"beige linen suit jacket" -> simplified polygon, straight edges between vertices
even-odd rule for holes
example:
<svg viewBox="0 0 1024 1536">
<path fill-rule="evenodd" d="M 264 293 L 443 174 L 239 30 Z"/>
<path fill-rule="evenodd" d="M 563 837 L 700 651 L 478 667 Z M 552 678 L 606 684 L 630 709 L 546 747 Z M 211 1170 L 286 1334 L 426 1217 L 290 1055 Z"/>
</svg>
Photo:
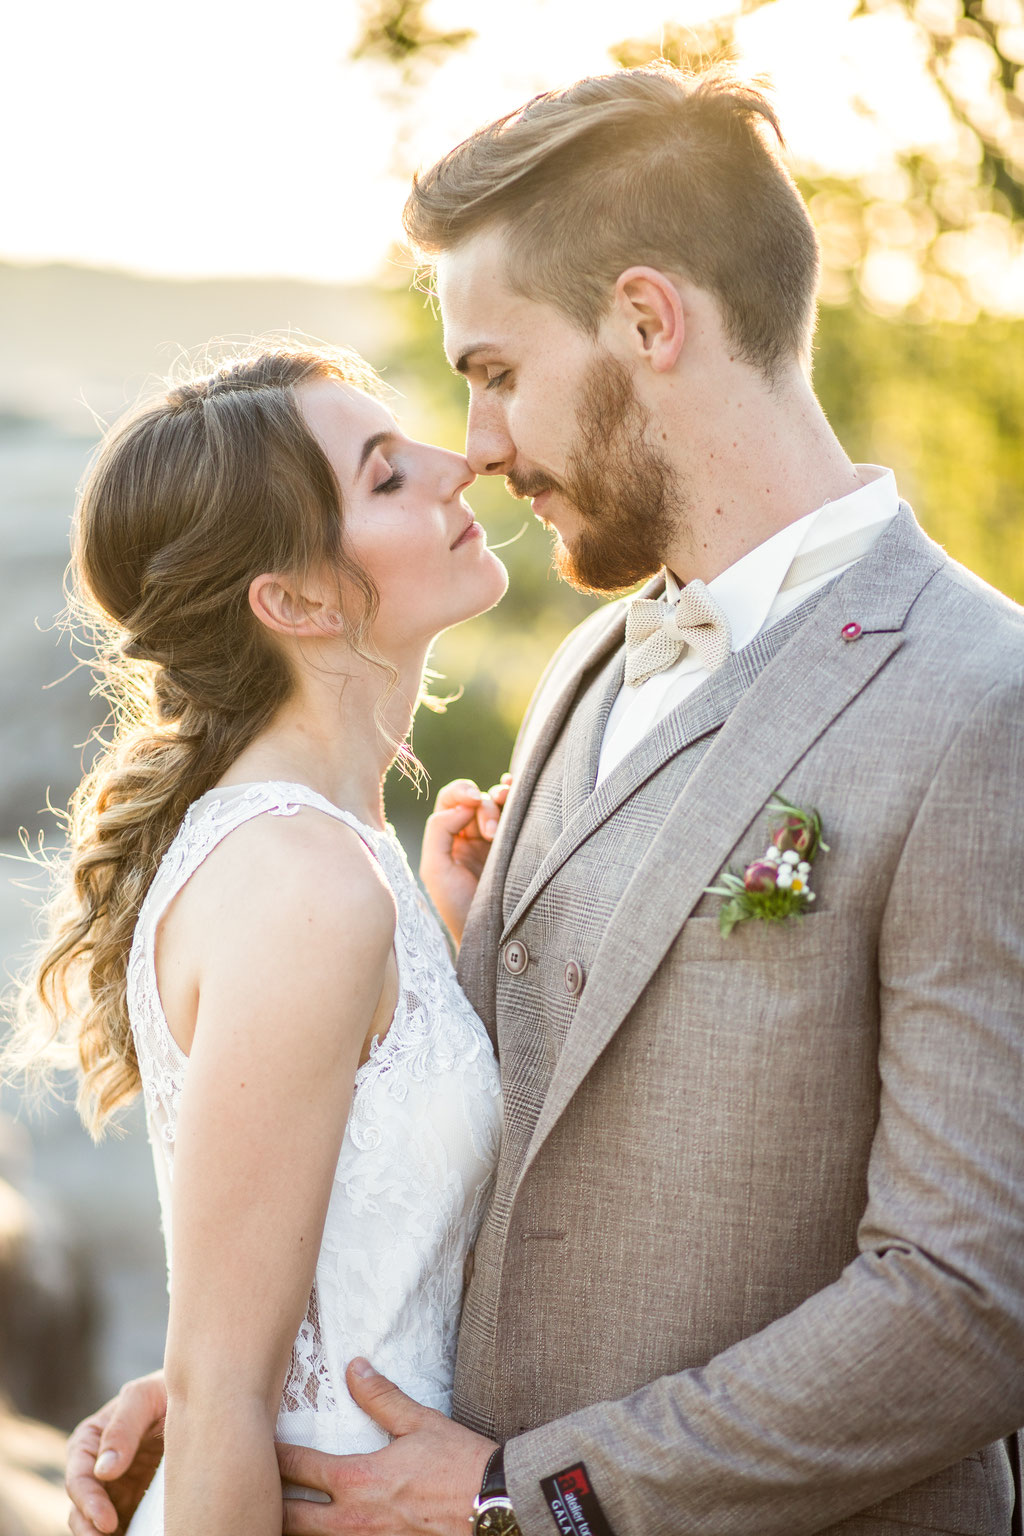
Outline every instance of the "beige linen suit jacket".
<svg viewBox="0 0 1024 1536">
<path fill-rule="evenodd" d="M 525 1536 L 551 1536 L 556 1528 L 541 1482 L 582 1461 L 615 1536 L 795 1536 L 811 1532 L 1005 1536 L 1014 1502 L 1005 1440 L 1024 1417 L 1024 613 L 943 555 L 904 507 L 869 556 L 747 646 L 669 716 L 594 790 L 602 727 L 621 680 L 624 603 L 607 605 L 570 636 L 541 682 L 516 748 L 514 785 L 464 938 L 459 975 L 500 1048 L 507 1116 L 495 1194 L 480 1237 L 460 1335 L 455 1412 L 463 1421 L 504 1440 L 510 1490 Z M 776 792 L 821 814 L 829 848 L 813 867 L 817 904 L 802 922 L 744 924 L 723 940 L 708 885 L 763 853 L 774 819 L 765 807 Z"/>
</svg>

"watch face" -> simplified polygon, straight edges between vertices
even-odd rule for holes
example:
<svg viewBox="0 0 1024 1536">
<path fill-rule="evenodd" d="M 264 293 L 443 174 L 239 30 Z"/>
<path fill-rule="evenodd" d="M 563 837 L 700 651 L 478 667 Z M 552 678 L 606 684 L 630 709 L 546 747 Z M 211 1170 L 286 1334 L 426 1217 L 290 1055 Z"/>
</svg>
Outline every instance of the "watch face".
<svg viewBox="0 0 1024 1536">
<path fill-rule="evenodd" d="M 475 1527 L 475 1536 L 521 1536 L 520 1528 L 510 1505 L 487 1508 L 478 1518 Z"/>
</svg>

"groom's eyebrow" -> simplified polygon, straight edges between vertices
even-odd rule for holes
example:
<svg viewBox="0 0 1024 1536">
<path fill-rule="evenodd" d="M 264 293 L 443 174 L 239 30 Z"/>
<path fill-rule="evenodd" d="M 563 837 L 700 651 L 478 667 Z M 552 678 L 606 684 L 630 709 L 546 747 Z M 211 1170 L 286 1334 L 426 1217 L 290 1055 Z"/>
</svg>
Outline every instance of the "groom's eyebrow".
<svg viewBox="0 0 1024 1536">
<path fill-rule="evenodd" d="M 496 354 L 500 349 L 495 343 L 487 342 L 478 342 L 464 350 L 453 365 L 453 369 L 456 373 L 463 374 L 467 372 L 472 360 L 479 355 Z"/>
</svg>

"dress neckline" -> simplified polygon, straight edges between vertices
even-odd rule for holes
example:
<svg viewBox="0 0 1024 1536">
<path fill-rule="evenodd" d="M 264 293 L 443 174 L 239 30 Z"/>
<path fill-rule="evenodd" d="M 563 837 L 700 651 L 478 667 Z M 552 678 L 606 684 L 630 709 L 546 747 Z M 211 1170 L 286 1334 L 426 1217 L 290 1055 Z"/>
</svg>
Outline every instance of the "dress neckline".
<svg viewBox="0 0 1024 1536">
<path fill-rule="evenodd" d="M 271 789 L 284 792 L 297 790 L 310 797 L 332 812 L 355 822 L 374 837 L 394 836 L 393 826 L 386 820 L 383 827 L 365 821 L 354 812 L 337 804 L 321 793 L 301 781 L 292 780 L 262 779 L 215 786 L 192 802 L 192 807 L 201 806 L 209 799 L 256 789 Z"/>
</svg>

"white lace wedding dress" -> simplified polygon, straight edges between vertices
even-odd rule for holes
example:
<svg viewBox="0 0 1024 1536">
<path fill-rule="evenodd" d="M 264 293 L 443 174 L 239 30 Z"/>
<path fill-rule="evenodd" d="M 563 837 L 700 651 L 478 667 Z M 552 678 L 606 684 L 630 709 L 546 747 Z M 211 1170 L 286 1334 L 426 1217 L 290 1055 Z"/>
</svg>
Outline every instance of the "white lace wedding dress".
<svg viewBox="0 0 1024 1536">
<path fill-rule="evenodd" d="M 290 815 L 307 805 L 350 825 L 377 859 L 395 898 L 399 1000 L 391 1026 L 360 1069 L 338 1161 L 309 1305 L 292 1352 L 277 1424 L 277 1438 L 334 1453 L 363 1452 L 383 1447 L 389 1438 L 351 1401 L 343 1374 L 349 1359 L 362 1354 L 416 1400 L 448 1414 L 465 1265 L 489 1192 L 500 1139 L 501 1103 L 497 1065 L 485 1029 L 458 986 L 445 940 L 415 883 L 396 835 L 368 827 L 303 785 L 269 782 L 215 789 L 191 805 L 139 912 L 128 969 L 128 1007 L 139 1062 L 169 1257 L 176 1116 L 188 1066 L 164 1019 L 157 988 L 154 954 L 156 928 L 164 911 L 215 845 L 239 825 L 261 814 Z M 131 1536 L 160 1536 L 163 1530 L 162 1476 L 158 1474 L 131 1524 Z"/>
</svg>

